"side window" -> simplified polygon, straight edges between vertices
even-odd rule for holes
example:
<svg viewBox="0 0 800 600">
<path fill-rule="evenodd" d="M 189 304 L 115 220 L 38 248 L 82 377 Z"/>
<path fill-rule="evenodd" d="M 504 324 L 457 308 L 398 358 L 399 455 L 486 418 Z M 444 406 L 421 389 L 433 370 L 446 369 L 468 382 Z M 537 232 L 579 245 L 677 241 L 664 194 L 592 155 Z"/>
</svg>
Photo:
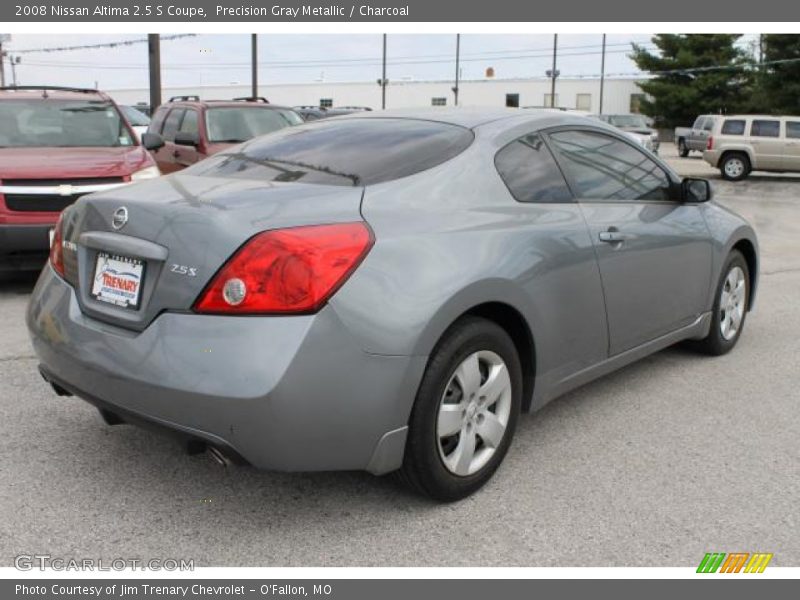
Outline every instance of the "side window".
<svg viewBox="0 0 800 600">
<path fill-rule="evenodd" d="M 751 126 L 751 135 L 759 137 L 779 137 L 780 133 L 780 121 L 774 120 L 762 120 L 754 119 Z"/>
<path fill-rule="evenodd" d="M 179 131 L 183 133 L 191 133 L 196 134 L 199 132 L 198 127 L 198 114 L 196 110 L 192 109 L 187 109 L 180 125 Z"/>
<path fill-rule="evenodd" d="M 721 130 L 721 134 L 726 135 L 744 135 L 745 127 L 745 121 L 738 119 L 726 119 L 723 123 Z"/>
<path fill-rule="evenodd" d="M 786 137 L 795 139 L 800 138 L 800 121 L 786 121 Z"/>
<path fill-rule="evenodd" d="M 173 141 L 179 126 L 185 110 L 176 108 L 171 111 L 164 122 L 162 133 L 163 139 L 167 141 Z"/>
<path fill-rule="evenodd" d="M 560 158 L 560 162 L 579 197 L 589 199 L 630 200 L 670 200 L 670 180 L 662 168 L 640 151 L 622 140 L 602 133 L 576 130 L 555 132 L 549 136 Z"/>
<path fill-rule="evenodd" d="M 521 202 L 560 202 L 571 201 L 573 197 L 551 153 L 538 134 L 531 134 L 514 141 L 502 148 L 495 156 L 495 165 L 501 177 L 515 199 Z"/>
<path fill-rule="evenodd" d="M 698 116 L 692 126 L 693 129 L 701 129 L 705 119 L 706 118 L 702 116 Z"/>
<path fill-rule="evenodd" d="M 714 117 L 707 117 L 703 125 L 703 130 L 706 131 L 712 131 L 714 125 L 714 121 L 715 121 Z"/>
<path fill-rule="evenodd" d="M 155 113 L 152 120 L 148 130 L 149 132 L 161 134 L 162 130 L 163 124 L 168 111 L 168 107 L 160 107 Z"/>
</svg>

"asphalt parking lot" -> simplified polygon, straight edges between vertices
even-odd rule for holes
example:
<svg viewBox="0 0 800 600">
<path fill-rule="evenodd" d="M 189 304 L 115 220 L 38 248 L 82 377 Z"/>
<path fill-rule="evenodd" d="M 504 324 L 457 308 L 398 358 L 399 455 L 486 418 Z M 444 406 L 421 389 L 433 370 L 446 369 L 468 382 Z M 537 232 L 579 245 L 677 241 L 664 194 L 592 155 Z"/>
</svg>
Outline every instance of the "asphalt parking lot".
<svg viewBox="0 0 800 600">
<path fill-rule="evenodd" d="M 756 312 L 750 314 L 738 348 L 721 358 L 700 357 L 680 348 L 669 349 L 567 395 L 521 420 L 513 447 L 496 477 L 479 494 L 453 505 L 435 505 L 404 491 L 390 479 L 359 473 L 275 474 L 244 468 L 221 468 L 204 456 L 186 456 L 173 441 L 133 427 L 106 427 L 95 410 L 76 398 L 58 398 L 40 378 L 22 319 L 34 279 L 18 278 L 0 281 L 0 565 L 11 566 L 17 554 L 45 553 L 63 558 L 192 558 L 197 566 L 696 566 L 706 552 L 772 552 L 774 566 L 800 566 L 800 361 L 797 354 L 800 337 L 800 176 L 756 175 L 741 183 L 726 183 L 698 157 L 678 159 L 669 144 L 662 152 L 681 173 L 713 177 L 718 200 L 749 218 L 758 231 L 762 250 L 762 274 Z"/>
</svg>

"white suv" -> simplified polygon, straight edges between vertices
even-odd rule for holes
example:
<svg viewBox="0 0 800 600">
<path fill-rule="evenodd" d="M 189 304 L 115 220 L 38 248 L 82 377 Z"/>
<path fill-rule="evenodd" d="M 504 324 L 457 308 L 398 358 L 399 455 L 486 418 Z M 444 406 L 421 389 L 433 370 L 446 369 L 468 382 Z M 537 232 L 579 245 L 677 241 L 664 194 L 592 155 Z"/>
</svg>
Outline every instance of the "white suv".
<svg viewBox="0 0 800 600">
<path fill-rule="evenodd" d="M 800 116 L 729 115 L 716 120 L 703 155 L 704 160 L 713 166 L 719 168 L 724 179 L 738 181 L 748 176 L 751 171 L 800 172 Z"/>
</svg>

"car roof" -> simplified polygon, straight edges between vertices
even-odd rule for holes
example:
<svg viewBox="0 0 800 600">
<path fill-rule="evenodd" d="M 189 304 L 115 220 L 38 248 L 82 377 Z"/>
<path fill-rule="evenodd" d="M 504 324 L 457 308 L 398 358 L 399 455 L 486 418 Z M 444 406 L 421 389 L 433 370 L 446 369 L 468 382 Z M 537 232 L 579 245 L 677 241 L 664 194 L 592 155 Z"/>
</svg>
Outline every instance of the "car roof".
<svg viewBox="0 0 800 600">
<path fill-rule="evenodd" d="M 261 102 L 226 100 L 209 100 L 189 101 L 179 100 L 181 101 L 165 102 L 159 108 L 176 106 L 200 108 L 221 107 L 247 107 L 269 109 L 296 110 L 291 107 L 287 106 Z"/>
<path fill-rule="evenodd" d="M 764 119 L 780 119 L 785 118 L 800 119 L 800 116 L 796 115 L 778 115 L 756 114 L 727 114 L 725 115 L 714 115 L 727 119 L 745 119 L 749 118 Z"/>
<path fill-rule="evenodd" d="M 432 108 L 400 109 L 392 109 L 380 111 L 359 111 L 338 117 L 344 119 L 357 119 L 390 118 L 428 120 L 455 125 L 471 129 L 487 123 L 500 120 L 518 118 L 522 116 L 535 117 L 539 110 L 525 110 L 524 112 L 517 108 L 478 108 L 469 107 L 459 108 L 455 107 L 451 108 L 431 107 Z M 541 111 L 548 116 L 552 116 L 554 111 Z"/>
<path fill-rule="evenodd" d="M 61 88 L 49 87 L 23 86 L 25 87 L 10 87 L 0 88 L 0 100 L 43 100 L 47 99 L 62 100 L 81 100 L 110 101 L 110 98 L 104 93 L 98 90 Z"/>
<path fill-rule="evenodd" d="M 381 111 L 358 112 L 336 117 L 337 119 L 363 119 L 386 118 L 411 119 L 434 121 L 473 129 L 490 124 L 499 130 L 522 123 L 545 126 L 576 124 L 604 125 L 601 121 L 591 120 L 587 117 L 573 112 L 547 109 L 491 108 L 466 107 L 462 108 L 443 108 L 434 107 L 418 109 L 393 109 Z"/>
</svg>

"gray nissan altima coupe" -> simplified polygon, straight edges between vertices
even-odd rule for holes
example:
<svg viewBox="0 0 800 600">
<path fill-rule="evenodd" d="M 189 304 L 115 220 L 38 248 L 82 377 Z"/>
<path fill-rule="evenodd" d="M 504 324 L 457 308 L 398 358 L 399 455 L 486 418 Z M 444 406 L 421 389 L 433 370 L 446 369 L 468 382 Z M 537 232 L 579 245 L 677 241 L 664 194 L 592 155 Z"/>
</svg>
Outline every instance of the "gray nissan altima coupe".
<svg viewBox="0 0 800 600">
<path fill-rule="evenodd" d="M 443 110 L 363 113 L 296 126 L 246 142 L 174 175 L 83 197 L 64 212 L 54 234 L 51 256 L 33 292 L 26 319 L 43 376 L 60 396 L 74 394 L 98 407 L 107 424 L 131 423 L 167 429 L 185 440 L 190 451 L 208 450 L 218 459 L 282 471 L 364 470 L 378 475 L 396 471 L 409 486 L 441 501 L 455 500 L 474 492 L 490 478 L 508 451 L 520 413 L 532 411 L 565 392 L 682 340 L 707 354 L 724 354 L 738 342 L 757 287 L 758 249 L 754 230 L 740 217 L 711 200 L 707 181 L 680 178 L 665 164 L 607 124 L 559 111 Z"/>
</svg>

